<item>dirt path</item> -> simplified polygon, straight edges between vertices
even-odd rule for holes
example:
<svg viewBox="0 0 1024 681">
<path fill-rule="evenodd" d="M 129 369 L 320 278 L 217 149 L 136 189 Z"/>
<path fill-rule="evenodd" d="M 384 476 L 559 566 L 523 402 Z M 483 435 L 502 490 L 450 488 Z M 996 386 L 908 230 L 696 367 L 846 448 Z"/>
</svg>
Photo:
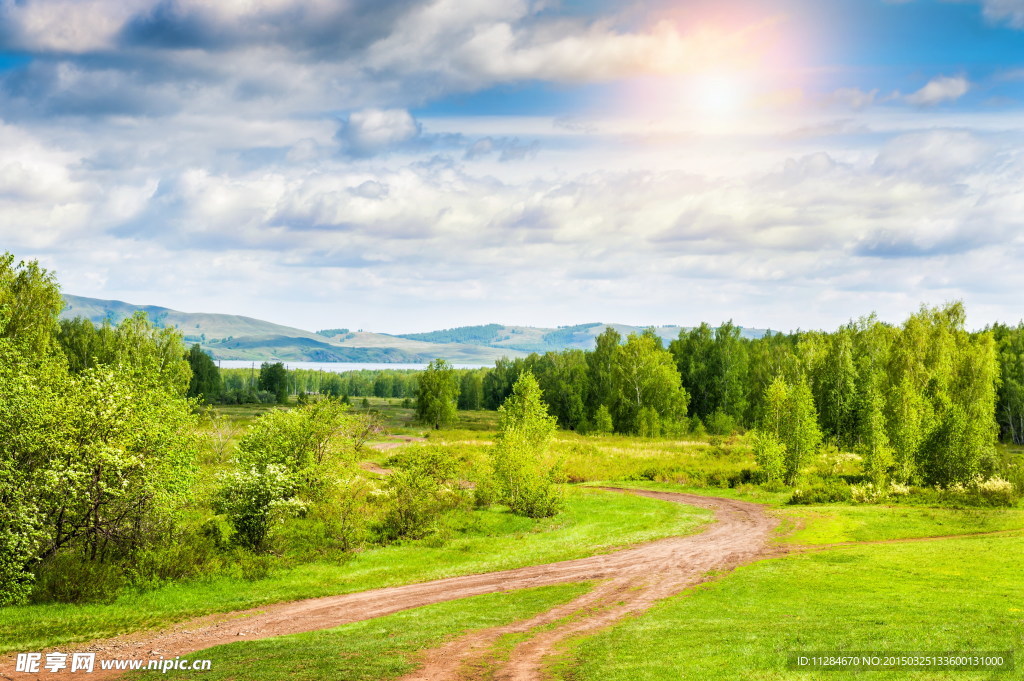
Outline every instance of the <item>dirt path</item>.
<svg viewBox="0 0 1024 681">
<path fill-rule="evenodd" d="M 233 613 L 213 615 L 179 624 L 160 632 L 143 632 L 73 647 L 74 651 L 97 652 L 97 658 L 169 658 L 240 640 L 254 640 L 339 626 L 408 609 L 476 595 L 587 580 L 605 580 L 589 594 L 525 622 L 471 634 L 425 656 L 425 668 L 410 678 L 431 679 L 461 678 L 463 663 L 470 661 L 503 633 L 526 630 L 567 617 L 571 620 L 539 635 L 514 650 L 507 666 L 510 679 L 535 678 L 539 663 L 554 643 L 568 636 L 607 626 L 628 613 L 639 611 L 702 580 L 709 570 L 724 570 L 764 555 L 771 531 L 778 521 L 764 514 L 762 506 L 738 501 L 664 492 L 615 490 L 712 509 L 718 519 L 703 532 L 693 536 L 667 538 L 609 554 L 568 561 L 274 605 Z M 39 675 L 13 674 L 14 660 L 9 656 L 0 660 L 0 678 L 23 679 L 57 679 L 66 675 L 47 672 Z M 89 678 L 116 678 L 117 673 L 97 670 Z"/>
<path fill-rule="evenodd" d="M 522 622 L 472 633 L 425 654 L 422 667 L 406 677 L 404 681 L 436 681 L 483 678 L 510 681 L 540 680 L 545 657 L 557 651 L 557 645 L 566 639 L 595 632 L 703 581 L 712 573 L 780 552 L 775 548 L 768 549 L 768 539 L 778 521 L 766 515 L 762 506 L 739 501 L 676 493 L 627 490 L 638 495 L 690 504 L 715 510 L 716 521 L 701 534 L 663 540 L 607 556 L 601 569 L 589 578 L 603 580 L 594 590 L 570 602 Z M 501 636 L 520 633 L 522 640 L 510 652 L 496 653 L 493 648 Z M 577 565 L 595 560 L 572 561 Z"/>
</svg>

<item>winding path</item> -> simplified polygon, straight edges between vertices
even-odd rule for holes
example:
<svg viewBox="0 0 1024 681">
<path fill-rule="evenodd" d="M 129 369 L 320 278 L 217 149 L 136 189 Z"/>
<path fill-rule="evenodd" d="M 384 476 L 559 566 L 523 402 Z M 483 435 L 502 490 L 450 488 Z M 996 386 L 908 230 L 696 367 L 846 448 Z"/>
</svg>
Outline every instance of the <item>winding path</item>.
<svg viewBox="0 0 1024 681">
<path fill-rule="evenodd" d="M 188 621 L 159 632 L 143 632 L 95 642 L 75 649 L 100 652 L 102 658 L 171 658 L 227 643 L 330 628 L 430 604 L 489 593 L 582 581 L 598 581 L 598 585 L 586 595 L 528 620 L 501 627 L 471 633 L 423 656 L 423 666 L 408 678 L 434 681 L 476 677 L 479 666 L 496 664 L 488 657 L 490 646 L 504 633 L 523 633 L 545 627 L 514 649 L 498 670 L 498 679 L 538 679 L 542 660 L 559 641 L 608 626 L 628 614 L 638 612 L 705 579 L 709 571 L 725 570 L 767 555 L 767 542 L 777 521 L 764 513 L 763 507 L 746 502 L 687 494 L 633 490 L 614 490 L 711 509 L 717 519 L 699 534 L 658 540 L 620 551 L 586 558 L 348 594 L 278 604 Z M 61 678 L 62 674 L 45 673 L 41 675 L 11 674 L 13 659 L 0 659 L 0 679 Z M 119 673 L 95 671 L 89 678 L 114 678 Z"/>
</svg>

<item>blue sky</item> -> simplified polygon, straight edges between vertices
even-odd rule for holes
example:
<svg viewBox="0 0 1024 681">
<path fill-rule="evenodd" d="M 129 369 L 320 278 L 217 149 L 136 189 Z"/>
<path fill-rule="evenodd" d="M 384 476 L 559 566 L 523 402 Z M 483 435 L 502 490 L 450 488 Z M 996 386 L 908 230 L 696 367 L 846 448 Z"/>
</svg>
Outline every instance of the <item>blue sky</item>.
<svg viewBox="0 0 1024 681">
<path fill-rule="evenodd" d="M 1019 320 L 1024 234 L 1024 0 L 721 0 L 602 2 L 539 0 L 354 0 L 346 4 L 322 0 L 0 0 L 0 247 L 55 268 L 69 293 L 200 311 L 243 313 L 305 328 L 344 327 L 399 332 L 493 322 L 550 326 L 602 320 L 638 324 L 718 322 L 777 328 L 828 327 L 873 311 L 895 322 L 921 305 L 963 299 L 972 325 Z"/>
</svg>

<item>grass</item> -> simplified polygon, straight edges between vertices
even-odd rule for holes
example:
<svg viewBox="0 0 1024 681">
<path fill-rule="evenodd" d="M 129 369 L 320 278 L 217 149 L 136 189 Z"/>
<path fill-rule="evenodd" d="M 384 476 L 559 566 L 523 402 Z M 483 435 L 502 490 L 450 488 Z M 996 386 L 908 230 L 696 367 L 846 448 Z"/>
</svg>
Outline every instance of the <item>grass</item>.
<svg viewBox="0 0 1024 681">
<path fill-rule="evenodd" d="M 782 539 L 787 543 L 810 545 L 958 535 L 1024 529 L 1024 509 L 962 509 L 903 506 L 868 506 L 830 505 L 826 506 L 791 507 L 775 512 L 783 517 L 795 520 L 802 528 Z"/>
<path fill-rule="evenodd" d="M 1019 647 L 1024 636 L 1024 581 L 1020 577 L 1020 562 L 1024 552 L 1024 537 L 973 537 L 921 543 L 852 547 L 770 560 L 739 568 L 728 576 L 666 601 L 646 613 L 595 636 L 572 643 L 555 669 L 564 681 L 689 680 L 711 681 L 843 679 L 853 678 L 853 672 L 794 672 L 785 669 L 788 651 L 1004 651 Z M 869 678 L 880 681 L 910 679 L 934 681 L 1022 677 L 1019 673 L 873 671 Z"/>
<path fill-rule="evenodd" d="M 499 626 L 531 617 L 580 596 L 589 589 L 589 585 L 576 583 L 485 595 L 427 606 L 328 630 L 291 635 L 257 641 L 247 641 L 215 647 L 195 654 L 191 658 L 212 660 L 211 670 L 201 675 L 208 681 L 229 681 L 240 678 L 255 681 L 295 680 L 300 681 L 380 681 L 396 678 L 412 671 L 416 666 L 416 652 L 434 648 L 469 631 Z M 148 679 L 181 677 L 192 673 L 171 671 L 167 674 L 152 672 L 133 674 L 130 678 L 140 681 Z"/>
<path fill-rule="evenodd" d="M 517 516 L 496 508 L 473 512 L 471 525 L 457 529 L 443 546 L 434 537 L 371 549 L 337 560 L 322 560 L 271 573 L 268 577 L 245 582 L 225 576 L 171 585 L 140 593 L 124 593 L 113 602 L 77 605 L 55 604 L 7 607 L 0 610 L 0 652 L 35 650 L 60 644 L 103 638 L 130 631 L 155 628 L 204 614 L 249 608 L 269 603 L 345 593 L 466 574 L 472 574 L 578 558 L 653 539 L 694 532 L 711 517 L 707 511 L 673 503 L 620 494 L 587 490 L 570 495 L 565 511 L 552 519 L 534 520 Z"/>
</svg>

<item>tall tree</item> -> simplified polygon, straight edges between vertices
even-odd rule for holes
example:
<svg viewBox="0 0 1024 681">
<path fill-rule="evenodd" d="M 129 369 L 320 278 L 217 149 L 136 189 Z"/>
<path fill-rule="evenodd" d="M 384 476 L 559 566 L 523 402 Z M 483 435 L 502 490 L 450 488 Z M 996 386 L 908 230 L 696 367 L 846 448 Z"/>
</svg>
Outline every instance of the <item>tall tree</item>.
<svg viewBox="0 0 1024 681">
<path fill-rule="evenodd" d="M 258 381 L 258 385 L 259 389 L 274 394 L 278 403 L 282 404 L 286 403 L 289 395 L 288 376 L 287 370 L 282 362 L 271 363 L 265 361 L 261 366 Z"/>
<path fill-rule="evenodd" d="M 652 334 L 645 333 L 640 335 L 631 334 L 624 345 L 618 346 L 615 361 L 615 382 L 618 388 L 618 398 L 616 402 L 616 427 L 618 431 L 637 433 L 641 431 L 641 412 L 646 408 L 652 409 L 662 424 L 668 425 L 676 423 L 685 416 L 689 397 L 681 383 L 679 374 L 672 356 Z M 651 430 L 649 422 L 644 430 Z M 645 420 L 650 421 L 649 414 Z"/>
<path fill-rule="evenodd" d="M 187 393 L 188 397 L 195 397 L 207 402 L 211 402 L 217 399 L 221 391 L 221 381 L 219 369 L 208 353 L 202 350 L 199 344 L 193 344 L 188 353 L 187 358 L 191 371 L 191 377 Z"/>
<path fill-rule="evenodd" d="M 430 363 L 425 371 L 420 374 L 417 393 L 417 416 L 420 421 L 434 428 L 439 429 L 452 423 L 457 419 L 457 406 L 459 394 L 459 378 L 450 364 L 442 359 L 436 359 Z"/>
<path fill-rule="evenodd" d="M 601 334 L 596 337 L 594 350 L 586 354 L 586 358 L 588 374 L 588 400 L 587 409 L 592 419 L 602 405 L 612 412 L 618 397 L 618 390 L 615 368 L 617 353 L 622 341 L 621 334 L 614 328 L 609 326 Z"/>
</svg>

